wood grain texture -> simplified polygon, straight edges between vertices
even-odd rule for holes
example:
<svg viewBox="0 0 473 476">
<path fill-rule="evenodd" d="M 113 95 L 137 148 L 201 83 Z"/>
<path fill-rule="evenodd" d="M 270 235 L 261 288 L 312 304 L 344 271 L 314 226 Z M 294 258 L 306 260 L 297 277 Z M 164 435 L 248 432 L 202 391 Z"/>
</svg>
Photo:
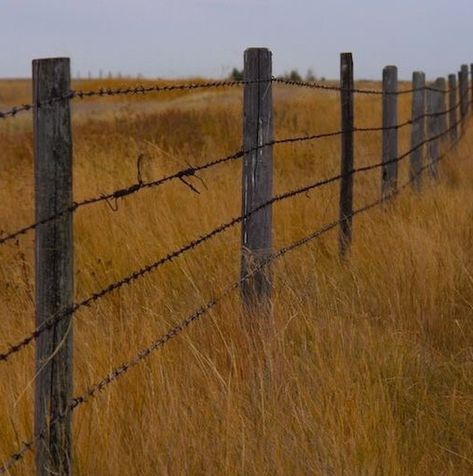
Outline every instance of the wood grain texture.
<svg viewBox="0 0 473 476">
<path fill-rule="evenodd" d="M 353 59 L 351 53 L 341 53 L 340 78 L 340 82 L 342 90 L 340 93 L 341 105 L 341 128 L 343 132 L 341 139 L 341 172 L 342 178 L 340 182 L 340 196 L 339 200 L 340 214 L 339 248 L 341 257 L 346 255 L 352 240 L 353 189 L 354 144 L 354 107 L 353 92 L 354 82 Z"/>
<path fill-rule="evenodd" d="M 256 150 L 251 149 L 273 141 L 273 116 L 272 93 L 272 53 L 266 48 L 250 48 L 245 51 L 244 58 L 244 77 L 245 81 L 262 80 L 268 80 L 268 82 L 246 84 L 244 90 L 244 109 L 243 126 L 244 150 L 252 150 L 245 155 L 243 163 L 242 190 L 242 214 L 245 215 L 272 198 L 273 188 L 273 155 L 272 146 L 263 147 Z M 243 220 L 242 231 L 241 276 L 244 276 L 262 263 L 272 253 L 272 207 L 268 206 Z M 243 283 L 242 290 L 242 297 L 245 305 L 252 305 L 256 302 L 270 299 L 272 286 L 270 270 L 268 266 L 263 270 L 257 271 L 251 278 Z"/>
<path fill-rule="evenodd" d="M 34 131 L 35 192 L 36 221 L 40 221 L 72 205 L 72 147 L 71 122 L 69 101 L 57 101 L 50 104 L 46 102 L 49 98 L 63 95 L 70 90 L 70 64 L 68 58 L 41 59 L 33 61 Z M 48 423 L 65 410 L 72 395 L 72 330 L 70 317 L 56 324 L 53 328 L 41 334 L 36 343 L 35 435 L 45 431 L 47 436 L 39 441 L 36 453 L 37 475 L 44 476 L 54 474 L 67 475 L 71 473 L 72 456 L 71 443 L 71 416 L 53 424 Z M 57 219 L 37 228 L 35 242 L 36 278 L 36 325 L 39 326 L 50 317 L 71 308 L 73 299 L 73 246 L 72 213 L 66 213 Z"/>
</svg>

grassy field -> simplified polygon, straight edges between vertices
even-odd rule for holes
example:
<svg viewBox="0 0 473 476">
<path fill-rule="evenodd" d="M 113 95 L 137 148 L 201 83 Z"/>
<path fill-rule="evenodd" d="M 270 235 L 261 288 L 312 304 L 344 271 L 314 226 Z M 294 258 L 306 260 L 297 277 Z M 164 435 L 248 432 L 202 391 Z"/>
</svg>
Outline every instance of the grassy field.
<svg viewBox="0 0 473 476">
<path fill-rule="evenodd" d="M 237 292 L 74 414 L 75 466 L 76 475 L 233 474 L 268 475 L 468 475 L 473 473 L 473 175 L 471 152 L 473 135 L 469 129 L 459 147 L 442 163 L 440 180 L 434 184 L 425 174 L 422 195 L 406 191 L 387 207 L 355 217 L 353 250 L 347 263 L 339 261 L 335 231 L 275 262 L 275 335 L 268 340 L 258 330 L 258 317 L 243 314 Z M 241 147 L 241 90 L 229 90 L 86 100 L 74 102 L 74 192 L 76 201 L 136 182 L 138 155 L 143 154 L 143 179 L 152 180 L 191 164 L 195 165 L 234 152 Z M 205 172 L 192 181 L 199 195 L 178 181 L 140 192 L 120 202 L 115 213 L 105 204 L 80 209 L 75 216 L 75 268 L 77 301 L 240 214 L 241 163 L 237 161 Z M 238 278 L 240 230 L 235 228 L 75 315 L 75 394 L 79 394 Z M 0 122 L 0 229 L 6 233 L 33 221 L 33 171 L 30 115 Z M 33 233 L 0 249 L 0 347 L 15 341 L 34 328 Z M 33 345 L 0 367 L 0 461 L 32 436 L 34 372 Z M 340 129 L 338 94 L 276 86 L 274 91 L 276 138 Z M 339 173 L 340 144 L 337 137 L 311 143 L 275 146 L 275 194 Z M 279 248 L 337 218 L 338 184 L 274 205 L 274 247 Z M 380 161 L 381 135 L 360 133 L 356 137 L 356 165 L 366 165 Z M 380 97 L 360 96 L 356 100 L 356 126 L 380 126 Z M 355 207 L 379 197 L 380 170 L 355 177 Z M 0 106 L 29 102 L 29 84 L 25 81 L 0 81 Z M 30 475 L 34 469 L 31 452 L 10 474 Z M 410 118 L 410 96 L 400 96 L 400 122 Z M 409 128 L 400 131 L 401 151 L 409 147 Z M 400 183 L 408 178 L 408 161 L 400 163 Z M 75 87 L 92 88 L 98 85 L 85 82 Z M 266 378 L 269 364 L 273 378 Z"/>
</svg>

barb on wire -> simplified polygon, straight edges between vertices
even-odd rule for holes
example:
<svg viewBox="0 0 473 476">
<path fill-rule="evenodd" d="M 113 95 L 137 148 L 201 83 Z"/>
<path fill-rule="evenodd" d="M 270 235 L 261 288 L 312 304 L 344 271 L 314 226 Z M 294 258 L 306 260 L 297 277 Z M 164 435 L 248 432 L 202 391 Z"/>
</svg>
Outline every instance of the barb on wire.
<svg viewBox="0 0 473 476">
<path fill-rule="evenodd" d="M 117 200 L 133 194 L 145 189 L 160 186 L 167 182 L 183 178 L 195 176 L 197 172 L 205 170 L 230 161 L 240 159 L 246 152 L 240 151 L 231 155 L 208 162 L 200 166 L 188 167 L 172 174 L 154 181 L 146 182 L 140 181 L 142 176 L 138 175 L 138 182 L 128 187 L 122 188 L 110 193 L 101 195 L 83 200 L 79 202 L 74 202 L 72 206 L 65 209 L 61 210 L 55 214 L 0 237 L 0 246 L 19 237 L 37 228 L 38 226 L 43 225 L 62 217 L 68 213 L 74 212 L 78 209 L 83 207 L 102 202 L 106 202 L 110 203 L 110 200 Z"/>
<path fill-rule="evenodd" d="M 34 106 L 31 104 L 23 104 L 23 105 L 12 107 L 11 109 L 4 111 L 0 111 L 0 119 L 5 119 L 9 117 L 13 117 L 17 115 L 18 113 L 31 110 Z"/>
<path fill-rule="evenodd" d="M 0 239 L 0 246 L 17 238 L 18 237 L 36 229 L 38 226 L 43 225 L 62 217 L 68 213 L 74 213 L 77 209 L 102 202 L 107 202 L 110 206 L 110 201 L 115 201 L 134 194 L 142 190 L 158 187 L 167 182 L 175 180 L 181 180 L 192 177 L 198 177 L 197 173 L 231 161 L 240 159 L 247 154 L 252 153 L 263 148 L 275 145 L 310 141 L 342 135 L 343 131 L 332 132 L 281 139 L 274 140 L 249 149 L 239 151 L 228 156 L 211 161 L 199 166 L 190 166 L 177 172 L 154 181 L 146 182 L 141 181 L 141 175 L 138 167 L 138 182 L 130 186 L 113 191 L 113 192 L 86 199 L 79 202 L 75 202 L 72 206 L 58 212 L 48 217 L 4 235 Z M 375 130 L 383 130 L 380 128 L 372 129 Z M 185 182 L 188 187 L 190 182 Z M 364 128 L 363 132 L 369 130 Z"/>
<path fill-rule="evenodd" d="M 239 224 L 261 210 L 275 203 L 306 193 L 310 191 L 335 182 L 341 179 L 343 175 L 339 174 L 328 178 L 314 182 L 308 185 L 277 195 L 246 213 L 218 226 L 211 231 L 189 242 L 180 248 L 171 252 L 158 260 L 141 268 L 122 279 L 109 285 L 101 290 L 74 304 L 72 308 L 52 316 L 45 321 L 26 337 L 14 344 L 10 345 L 8 349 L 0 353 L 0 362 L 8 360 L 12 355 L 17 353 L 39 337 L 43 333 L 68 316 L 73 316 L 80 308 L 88 307 L 105 296 L 125 286 L 130 284 L 161 267 L 165 264 L 174 260 L 183 254 L 197 247 L 218 235 Z M 438 139 L 449 133 L 451 128 L 437 135 L 430 137 L 400 156 L 390 160 L 352 169 L 350 175 L 370 171 L 404 159 L 417 149 L 430 142 Z"/>
<path fill-rule="evenodd" d="M 405 189 L 420 175 L 429 168 L 430 164 L 423 166 L 419 171 L 399 188 L 397 192 L 380 198 L 356 210 L 351 214 L 328 224 L 306 236 L 278 250 L 234 283 L 228 286 L 216 297 L 211 300 L 175 325 L 148 346 L 137 353 L 134 357 L 115 368 L 101 380 L 89 387 L 85 392 L 71 400 L 66 410 L 57 415 L 50 424 L 54 424 L 66 418 L 69 413 L 96 396 L 114 382 L 167 343 L 172 339 L 178 336 L 192 324 L 206 314 L 234 291 L 238 289 L 255 274 L 273 262 L 290 252 L 316 239 L 355 216 L 368 211 L 391 199 Z M 0 468 L 0 474 L 7 472 L 19 461 L 23 458 L 26 453 L 34 448 L 35 444 L 46 436 L 46 428 L 32 439 L 22 444 L 19 450 L 11 455 Z M 456 145 L 458 141 L 439 157 L 438 162 L 444 159 Z"/>
</svg>

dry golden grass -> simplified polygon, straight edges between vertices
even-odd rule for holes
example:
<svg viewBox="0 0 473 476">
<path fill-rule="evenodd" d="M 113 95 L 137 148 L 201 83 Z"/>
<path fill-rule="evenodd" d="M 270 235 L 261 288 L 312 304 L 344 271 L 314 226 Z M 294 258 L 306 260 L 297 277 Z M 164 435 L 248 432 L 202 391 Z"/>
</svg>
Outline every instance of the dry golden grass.
<svg viewBox="0 0 473 476">
<path fill-rule="evenodd" d="M 337 240 L 334 231 L 275 263 L 275 337 L 263 341 L 241 309 L 236 293 L 74 414 L 75 475 L 231 474 L 410 475 L 467 475 L 473 473 L 473 199 L 472 134 L 468 131 L 459 149 L 441 165 L 441 180 L 433 185 L 426 176 L 422 195 L 405 192 L 387 209 L 377 209 L 354 219 L 354 244 L 349 262 L 341 263 L 337 256 Z M 75 102 L 75 200 L 128 185 L 136 180 L 136 157 L 145 154 L 144 179 L 151 180 L 191 163 L 197 164 L 238 150 L 241 140 L 241 94 L 237 89 L 129 101 L 116 98 L 101 108 L 100 101 Z M 240 163 L 236 162 L 202 173 L 206 186 L 195 180 L 200 196 L 179 182 L 139 193 L 120 202 L 115 214 L 106 204 L 80 210 L 75 217 L 76 269 L 76 298 L 80 299 L 240 213 Z M 75 393 L 79 394 L 238 277 L 239 229 L 233 229 L 75 316 Z M 31 132 L 28 114 L 0 124 L 0 228 L 9 231 L 33 221 L 33 182 Z M 0 343 L 13 342 L 34 328 L 32 234 L 0 250 Z M 0 461 L 32 435 L 34 363 L 32 346 L 0 367 Z M 276 137 L 336 130 L 340 126 L 337 94 L 276 87 Z M 281 192 L 338 173 L 339 139 L 330 139 L 303 145 L 278 146 L 275 150 L 275 193 Z M 274 206 L 275 247 L 284 246 L 337 217 L 338 185 L 332 185 Z M 355 177 L 356 207 L 379 196 L 379 170 Z M 357 165 L 379 162 L 380 136 L 375 134 L 357 135 Z M 357 97 L 357 126 L 380 124 L 380 100 L 376 97 Z M 30 453 L 11 474 L 32 475 L 33 459 Z M 3 104 L 14 104 L 19 90 L 10 84 L 12 94 L 2 89 Z M 410 98 L 402 96 L 400 121 L 409 117 Z M 401 164 L 401 182 L 407 178 L 407 160 Z M 408 129 L 401 136 L 402 149 L 408 146 Z M 272 379 L 267 378 L 268 364 L 272 369 Z"/>
</svg>

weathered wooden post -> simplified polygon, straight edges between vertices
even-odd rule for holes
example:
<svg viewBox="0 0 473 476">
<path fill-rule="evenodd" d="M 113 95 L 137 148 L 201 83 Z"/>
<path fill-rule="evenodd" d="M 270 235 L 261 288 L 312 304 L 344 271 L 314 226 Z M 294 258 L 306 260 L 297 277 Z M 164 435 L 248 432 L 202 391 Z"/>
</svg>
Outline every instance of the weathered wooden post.
<svg viewBox="0 0 473 476">
<path fill-rule="evenodd" d="M 412 186 L 416 191 L 420 191 L 421 185 L 421 175 L 423 155 L 423 146 L 425 131 L 425 99 L 426 95 L 425 88 L 425 74 L 422 72 L 414 72 L 412 83 L 414 90 L 412 100 L 412 117 L 411 144 L 412 152 L 410 156 L 410 178 Z"/>
<path fill-rule="evenodd" d="M 438 91 L 439 87 L 439 81 L 437 80 L 434 84 L 433 88 L 427 92 L 427 111 L 429 115 L 428 122 L 428 128 L 429 132 L 428 137 L 429 141 L 428 145 L 429 155 L 429 171 L 432 178 L 438 178 L 438 162 L 440 154 L 439 142 L 440 124 L 440 116 L 438 115 L 441 105 L 441 101 L 440 97 L 442 93 Z"/>
<path fill-rule="evenodd" d="M 72 144 L 70 103 L 68 99 L 51 101 L 51 98 L 66 95 L 70 89 L 70 61 L 66 58 L 33 60 L 34 137 L 36 221 L 40 221 L 72 206 Z M 41 334 L 36 342 L 35 435 L 42 435 L 37 447 L 36 462 L 38 476 L 69 475 L 72 467 L 71 414 L 67 415 L 67 408 L 72 396 L 72 324 L 70 318 L 66 318 Z M 39 326 L 51 317 L 71 308 L 73 299 L 73 244 L 72 213 L 66 213 L 55 220 L 39 226 L 36 230 L 35 247 L 35 259 L 36 325 Z M 56 419 L 60 414 L 65 414 L 66 418 Z"/>
<path fill-rule="evenodd" d="M 340 212 L 339 249 L 342 257 L 346 255 L 351 243 L 352 237 L 353 192 L 354 141 L 354 109 L 353 92 L 354 84 L 353 59 L 351 53 L 342 53 L 341 58 L 340 79 L 341 89 L 340 93 L 341 103 L 341 128 L 343 132 L 341 138 L 341 172 L 342 178 L 340 184 L 340 196 L 339 200 Z"/>
<path fill-rule="evenodd" d="M 468 113 L 469 97 L 468 99 L 469 94 L 468 79 L 468 69 L 467 65 L 462 65 L 460 73 L 460 92 L 461 110 L 462 122 L 463 124 Z"/>
<path fill-rule="evenodd" d="M 382 160 L 384 164 L 382 170 L 382 183 L 381 192 L 383 199 L 387 198 L 397 191 L 397 186 L 398 164 L 396 160 L 398 155 L 398 132 L 397 128 L 398 108 L 398 72 L 396 66 L 386 66 L 383 70 L 383 133 Z"/>
<path fill-rule="evenodd" d="M 473 108 L 473 63 L 471 64 L 470 65 L 470 79 L 471 83 L 470 86 L 470 108 Z"/>
<path fill-rule="evenodd" d="M 457 78 L 455 74 L 451 74 L 448 76 L 449 92 L 449 119 L 450 139 L 452 143 L 456 142 L 458 138 L 457 115 L 457 100 Z"/>
<path fill-rule="evenodd" d="M 244 81 L 260 81 L 244 85 L 244 113 L 243 134 L 245 154 L 243 164 L 242 191 L 242 214 L 245 215 L 272 199 L 273 165 L 273 157 L 272 145 L 263 146 L 273 141 L 272 72 L 272 55 L 269 49 L 263 48 L 250 48 L 245 51 L 244 58 Z M 242 221 L 242 229 L 241 278 L 258 268 L 268 257 L 272 251 L 272 206 L 267 206 Z M 271 274 L 268 266 L 255 272 L 250 279 L 244 281 L 242 287 L 242 300 L 248 306 L 253 306 L 258 303 L 270 303 L 272 283 Z"/>
<path fill-rule="evenodd" d="M 470 98 L 469 77 L 469 70 L 468 65 L 465 64 L 461 66 L 461 68 L 464 78 L 464 92 L 463 94 L 465 106 L 465 112 L 464 116 L 466 117 L 469 113 L 470 105 Z"/>
<path fill-rule="evenodd" d="M 447 111 L 446 103 L 447 99 L 446 94 L 447 96 L 446 90 L 447 92 L 446 80 L 443 76 L 437 79 L 436 85 L 439 90 L 438 100 L 439 102 L 439 134 L 443 134 L 441 140 L 444 141 L 448 138 L 446 136 L 446 132 L 448 129 L 448 120 L 446 111 Z"/>
<path fill-rule="evenodd" d="M 460 105 L 459 110 L 459 123 L 460 137 L 463 133 L 463 128 L 464 108 L 464 104 L 463 95 L 464 97 L 463 91 L 464 93 L 463 86 L 464 86 L 463 75 L 462 71 L 461 70 L 457 72 L 458 82 L 458 93 L 459 97 L 458 100 Z"/>
</svg>

